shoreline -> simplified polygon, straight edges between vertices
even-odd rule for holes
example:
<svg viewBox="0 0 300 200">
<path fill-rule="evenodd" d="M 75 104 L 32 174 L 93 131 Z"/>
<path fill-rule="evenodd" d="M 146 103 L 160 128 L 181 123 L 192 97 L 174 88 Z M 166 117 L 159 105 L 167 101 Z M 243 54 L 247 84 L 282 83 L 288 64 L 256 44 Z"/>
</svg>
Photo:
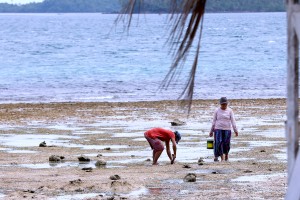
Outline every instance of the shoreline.
<svg viewBox="0 0 300 200">
<path fill-rule="evenodd" d="M 287 182 L 286 141 L 284 135 L 284 122 L 286 115 L 286 99 L 245 99 L 240 100 L 230 100 L 231 106 L 235 114 L 240 136 L 232 138 L 232 145 L 229 162 L 213 162 L 213 152 L 205 148 L 214 110 L 218 104 L 218 100 L 194 100 L 189 118 L 181 108 L 178 101 L 137 102 L 99 102 L 23 104 L 0 104 L 0 169 L 4 172 L 1 174 L 0 193 L 6 199 L 17 199 L 21 198 L 44 199 L 106 199 L 113 196 L 117 199 L 169 199 L 173 198 L 182 199 L 234 199 L 238 197 L 242 199 L 256 198 L 273 199 L 284 199 Z M 159 160 L 160 166 L 152 166 L 150 161 L 152 153 L 148 144 L 143 136 L 144 131 L 155 126 L 181 131 L 182 139 L 178 146 L 178 158 L 174 165 L 170 165 L 165 151 Z M 57 163 L 48 163 L 51 155 L 65 156 L 65 161 Z M 197 177 L 196 182 L 190 183 L 183 180 L 188 173 L 195 173 Z M 186 121 L 186 126 L 171 126 L 169 122 L 175 119 Z M 92 160 L 87 163 L 79 163 L 78 158 L 81 154 L 88 157 Z M 107 162 L 106 166 L 98 168 L 94 165 L 99 159 Z M 110 180 L 110 175 L 120 175 L 121 180 Z M 44 140 L 50 147 L 38 147 Z M 203 165 L 199 165 L 197 160 L 201 157 L 204 161 Z M 87 167 L 93 168 L 89 173 L 81 169 Z M 183 168 L 187 165 L 192 168 Z"/>
</svg>

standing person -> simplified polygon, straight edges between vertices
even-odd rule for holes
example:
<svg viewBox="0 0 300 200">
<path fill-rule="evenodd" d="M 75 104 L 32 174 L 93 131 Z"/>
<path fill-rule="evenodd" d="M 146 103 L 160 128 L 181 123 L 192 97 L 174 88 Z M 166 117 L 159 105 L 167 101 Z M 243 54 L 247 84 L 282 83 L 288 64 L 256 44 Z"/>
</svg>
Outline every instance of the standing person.
<svg viewBox="0 0 300 200">
<path fill-rule="evenodd" d="M 228 156 L 230 149 L 231 131 L 231 127 L 232 127 L 234 131 L 236 136 L 238 136 L 238 132 L 234 116 L 232 109 L 228 108 L 228 101 L 226 97 L 222 97 L 221 99 L 220 97 L 220 107 L 216 109 L 214 115 L 211 130 L 209 134 L 210 137 L 212 137 L 214 132 L 214 157 L 215 155 L 214 161 L 218 161 L 218 157 L 220 156 L 221 157 L 221 161 L 228 161 Z"/>
<path fill-rule="evenodd" d="M 173 164 L 176 158 L 176 152 L 177 148 L 176 146 L 181 138 L 181 137 L 178 131 L 173 132 L 169 130 L 161 128 L 152 128 L 144 133 L 144 135 L 153 150 L 153 165 L 158 165 L 157 161 L 159 158 L 164 149 L 164 146 L 162 142 L 165 142 L 166 150 L 168 156 L 171 162 L 171 164 Z M 170 147 L 170 141 L 172 142 L 173 152 L 173 154 L 171 154 Z"/>
</svg>

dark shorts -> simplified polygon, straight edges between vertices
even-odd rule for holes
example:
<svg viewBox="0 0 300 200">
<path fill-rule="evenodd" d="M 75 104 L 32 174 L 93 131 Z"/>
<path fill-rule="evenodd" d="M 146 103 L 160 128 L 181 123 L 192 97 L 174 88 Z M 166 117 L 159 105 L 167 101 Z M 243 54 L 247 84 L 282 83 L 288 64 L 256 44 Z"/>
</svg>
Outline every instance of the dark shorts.
<svg viewBox="0 0 300 200">
<path fill-rule="evenodd" d="M 146 132 L 144 135 L 150 145 L 154 152 L 158 151 L 162 151 L 164 150 L 164 146 L 162 141 L 156 138 L 157 139 L 153 139 L 147 136 Z"/>
</svg>

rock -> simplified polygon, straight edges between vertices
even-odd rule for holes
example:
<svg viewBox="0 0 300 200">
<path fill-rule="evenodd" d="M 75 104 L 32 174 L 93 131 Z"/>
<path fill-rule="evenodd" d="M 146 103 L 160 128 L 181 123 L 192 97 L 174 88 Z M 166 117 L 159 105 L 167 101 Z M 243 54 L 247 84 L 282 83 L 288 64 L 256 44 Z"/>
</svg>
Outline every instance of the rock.
<svg viewBox="0 0 300 200">
<path fill-rule="evenodd" d="M 122 178 L 118 175 L 113 175 L 109 177 L 111 178 L 109 179 L 114 180 L 120 180 Z"/>
<path fill-rule="evenodd" d="M 266 152 L 266 150 L 262 150 L 259 152 Z"/>
<path fill-rule="evenodd" d="M 112 197 L 108 197 L 107 200 L 114 200 L 115 198 L 113 195 Z"/>
<path fill-rule="evenodd" d="M 95 164 L 95 166 L 100 167 L 100 166 L 104 166 L 108 163 L 106 161 L 102 160 L 98 160 Z"/>
<path fill-rule="evenodd" d="M 82 156 L 81 156 L 77 158 L 79 159 L 78 160 L 81 162 L 90 162 L 90 158 Z"/>
<path fill-rule="evenodd" d="M 74 191 L 76 192 L 84 192 L 84 189 L 79 188 Z"/>
<path fill-rule="evenodd" d="M 170 122 L 171 124 L 171 126 L 179 126 L 186 125 L 186 122 L 178 120 L 179 119 L 175 119 L 175 120 Z"/>
<path fill-rule="evenodd" d="M 68 182 L 71 184 L 78 184 L 82 183 L 82 180 L 80 179 L 75 180 Z"/>
<path fill-rule="evenodd" d="M 23 192 L 31 193 L 35 193 L 35 191 L 31 190 L 24 190 Z"/>
<path fill-rule="evenodd" d="M 131 157 L 135 157 L 135 155 L 131 155 Z"/>
<path fill-rule="evenodd" d="M 245 170 L 244 173 L 252 173 L 254 171 L 249 170 Z"/>
<path fill-rule="evenodd" d="M 201 156 L 198 161 L 198 165 L 203 165 L 204 164 L 204 160 Z"/>
<path fill-rule="evenodd" d="M 183 168 L 191 168 L 191 166 L 187 164 L 185 164 L 184 163 Z"/>
<path fill-rule="evenodd" d="M 92 167 L 86 167 L 88 168 L 83 168 L 81 169 L 87 172 L 92 172 L 93 168 Z"/>
<path fill-rule="evenodd" d="M 49 158 L 49 161 L 52 162 L 60 162 L 61 160 L 61 156 L 53 155 L 52 154 Z"/>
<path fill-rule="evenodd" d="M 98 154 L 97 157 L 102 157 L 103 155 L 102 154 Z"/>
<path fill-rule="evenodd" d="M 39 146 L 40 147 L 47 147 L 47 145 L 45 141 L 44 141 L 40 143 Z"/>
<path fill-rule="evenodd" d="M 106 147 L 106 148 L 103 149 L 105 150 L 111 150 L 111 148 L 110 147 Z"/>
<path fill-rule="evenodd" d="M 196 182 L 196 174 L 194 173 L 189 173 L 184 177 L 184 181 L 187 182 Z"/>
<path fill-rule="evenodd" d="M 215 171 L 213 171 L 212 174 L 219 174 L 219 172 Z"/>
<path fill-rule="evenodd" d="M 144 161 L 150 162 L 152 160 L 149 158 Z"/>
</svg>

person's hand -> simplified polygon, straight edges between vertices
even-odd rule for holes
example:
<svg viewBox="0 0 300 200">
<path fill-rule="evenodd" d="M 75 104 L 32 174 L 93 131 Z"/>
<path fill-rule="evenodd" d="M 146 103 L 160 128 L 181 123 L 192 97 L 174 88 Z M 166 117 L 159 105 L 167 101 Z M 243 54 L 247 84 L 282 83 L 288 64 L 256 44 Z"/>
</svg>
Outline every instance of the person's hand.
<svg viewBox="0 0 300 200">
<path fill-rule="evenodd" d="M 172 154 L 172 157 L 171 164 L 174 164 L 175 158 L 176 160 L 176 155 Z"/>
<path fill-rule="evenodd" d="M 210 132 L 209 135 L 209 137 L 212 137 L 213 136 L 213 132 Z"/>
<path fill-rule="evenodd" d="M 238 132 L 235 132 L 235 136 L 237 137 L 238 136 Z"/>
</svg>

